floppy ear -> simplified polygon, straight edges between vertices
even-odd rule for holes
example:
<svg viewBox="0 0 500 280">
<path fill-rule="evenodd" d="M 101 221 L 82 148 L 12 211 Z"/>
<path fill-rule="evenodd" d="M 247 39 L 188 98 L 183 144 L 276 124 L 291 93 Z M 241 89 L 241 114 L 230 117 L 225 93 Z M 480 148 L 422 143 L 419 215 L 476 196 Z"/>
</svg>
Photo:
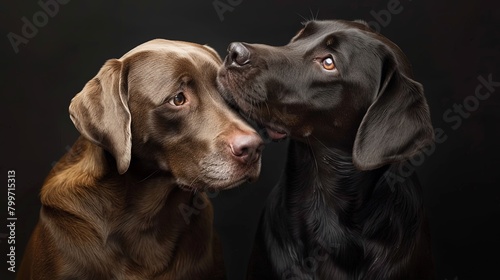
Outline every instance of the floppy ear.
<svg viewBox="0 0 500 280">
<path fill-rule="evenodd" d="M 383 66 L 381 84 L 378 94 L 374 102 L 367 111 L 358 129 L 353 148 L 353 163 L 361 170 L 371 170 L 389 163 L 405 160 L 413 156 L 432 141 L 434 135 L 428 106 L 424 95 L 422 85 L 403 74 L 408 73 L 408 69 L 399 64 L 392 52 L 386 60 Z"/>
<path fill-rule="evenodd" d="M 112 59 L 107 61 L 96 76 L 86 84 L 82 91 L 73 98 L 69 107 L 70 117 L 78 131 L 87 139 L 100 146 L 112 154 L 116 160 L 118 173 L 122 174 L 126 172 L 129 166 L 131 158 L 131 117 L 128 105 L 127 72 L 122 62 L 116 59 Z"/>
</svg>

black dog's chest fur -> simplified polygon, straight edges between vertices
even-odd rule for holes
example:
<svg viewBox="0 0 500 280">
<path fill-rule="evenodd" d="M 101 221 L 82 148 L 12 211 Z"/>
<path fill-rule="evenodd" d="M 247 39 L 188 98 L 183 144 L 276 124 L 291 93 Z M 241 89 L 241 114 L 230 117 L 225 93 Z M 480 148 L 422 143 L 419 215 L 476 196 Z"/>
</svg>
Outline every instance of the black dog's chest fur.
<svg viewBox="0 0 500 280">
<path fill-rule="evenodd" d="M 285 177 L 270 195 L 260 228 L 269 260 L 278 275 L 270 279 L 397 279 L 404 276 L 398 273 L 398 267 L 415 247 L 415 234 L 422 223 L 420 195 L 415 193 L 420 191 L 410 178 L 404 184 L 389 186 L 384 176 L 389 167 L 384 167 L 374 171 L 362 172 L 355 169 L 349 157 L 324 147 L 315 149 L 308 145 L 292 141 L 290 148 Z M 392 261 L 395 265 L 382 271 L 377 266 L 378 261 Z M 387 278 L 371 278 L 370 275 L 382 275 Z"/>
<path fill-rule="evenodd" d="M 249 269 L 250 279 L 346 280 L 369 279 L 385 280 L 434 279 L 430 245 L 420 187 L 414 175 L 400 180 L 387 180 L 387 172 L 392 172 L 432 143 L 434 133 L 423 87 L 413 77 L 409 60 L 397 45 L 373 30 L 365 22 L 333 21 L 309 21 L 286 46 L 275 47 L 261 44 L 231 43 L 219 80 L 222 90 L 237 107 L 272 133 L 271 138 L 280 139 L 286 134 L 291 139 L 285 176 L 269 197 L 260 223 L 255 250 Z"/>
</svg>

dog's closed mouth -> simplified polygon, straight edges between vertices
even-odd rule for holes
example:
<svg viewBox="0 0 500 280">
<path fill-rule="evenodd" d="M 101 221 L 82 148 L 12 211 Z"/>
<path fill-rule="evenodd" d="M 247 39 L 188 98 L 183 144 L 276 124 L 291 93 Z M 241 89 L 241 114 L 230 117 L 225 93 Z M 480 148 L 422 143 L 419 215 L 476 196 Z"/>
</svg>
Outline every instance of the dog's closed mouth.
<svg viewBox="0 0 500 280">
<path fill-rule="evenodd" d="M 283 130 L 278 129 L 269 127 L 270 126 L 266 126 L 266 131 L 268 135 L 272 140 L 276 141 L 281 140 L 287 137 L 288 135 L 288 133 Z"/>
</svg>

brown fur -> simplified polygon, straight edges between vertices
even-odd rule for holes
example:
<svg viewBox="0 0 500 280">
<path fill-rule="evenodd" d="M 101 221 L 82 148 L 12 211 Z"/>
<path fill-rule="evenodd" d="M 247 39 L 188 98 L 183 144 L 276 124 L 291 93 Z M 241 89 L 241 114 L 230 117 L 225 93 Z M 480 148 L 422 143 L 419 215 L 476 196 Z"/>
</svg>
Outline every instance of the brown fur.
<svg viewBox="0 0 500 280">
<path fill-rule="evenodd" d="M 211 204 L 204 191 L 207 187 L 228 188 L 247 180 L 256 178 L 260 170 L 260 140 L 255 131 L 235 115 L 222 101 L 215 89 L 215 76 L 221 60 L 211 48 L 190 43 L 158 40 L 153 40 L 136 48 L 121 58 L 108 61 L 99 72 L 72 101 L 70 112 L 73 121 L 82 135 L 48 175 L 41 192 L 42 207 L 39 220 L 28 245 L 18 279 L 184 279 L 225 279 L 221 248 L 213 228 L 213 213 Z M 250 160 L 243 160 L 232 152 L 234 138 L 242 135 L 253 140 L 255 156 Z M 172 106 L 167 101 L 178 92 L 184 92 L 187 102 L 181 106 Z M 194 209 L 188 216 L 181 209 Z"/>
</svg>

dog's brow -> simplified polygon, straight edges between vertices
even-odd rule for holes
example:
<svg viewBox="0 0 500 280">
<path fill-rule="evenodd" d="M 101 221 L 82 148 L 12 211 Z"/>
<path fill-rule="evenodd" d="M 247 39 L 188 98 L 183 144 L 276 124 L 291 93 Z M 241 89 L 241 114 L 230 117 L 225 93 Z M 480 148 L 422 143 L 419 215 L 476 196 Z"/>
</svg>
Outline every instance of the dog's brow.
<svg viewBox="0 0 500 280">
<path fill-rule="evenodd" d="M 327 38 L 326 42 L 326 46 L 329 47 L 332 45 L 333 45 L 334 41 L 334 38 L 331 36 Z"/>
<path fill-rule="evenodd" d="M 307 22 L 303 28 L 297 32 L 297 33 L 292 39 L 292 41 L 295 41 L 303 39 L 310 36 L 310 35 L 314 34 L 316 29 L 317 29 L 316 23 L 313 21 L 309 21 L 311 22 Z"/>
</svg>

